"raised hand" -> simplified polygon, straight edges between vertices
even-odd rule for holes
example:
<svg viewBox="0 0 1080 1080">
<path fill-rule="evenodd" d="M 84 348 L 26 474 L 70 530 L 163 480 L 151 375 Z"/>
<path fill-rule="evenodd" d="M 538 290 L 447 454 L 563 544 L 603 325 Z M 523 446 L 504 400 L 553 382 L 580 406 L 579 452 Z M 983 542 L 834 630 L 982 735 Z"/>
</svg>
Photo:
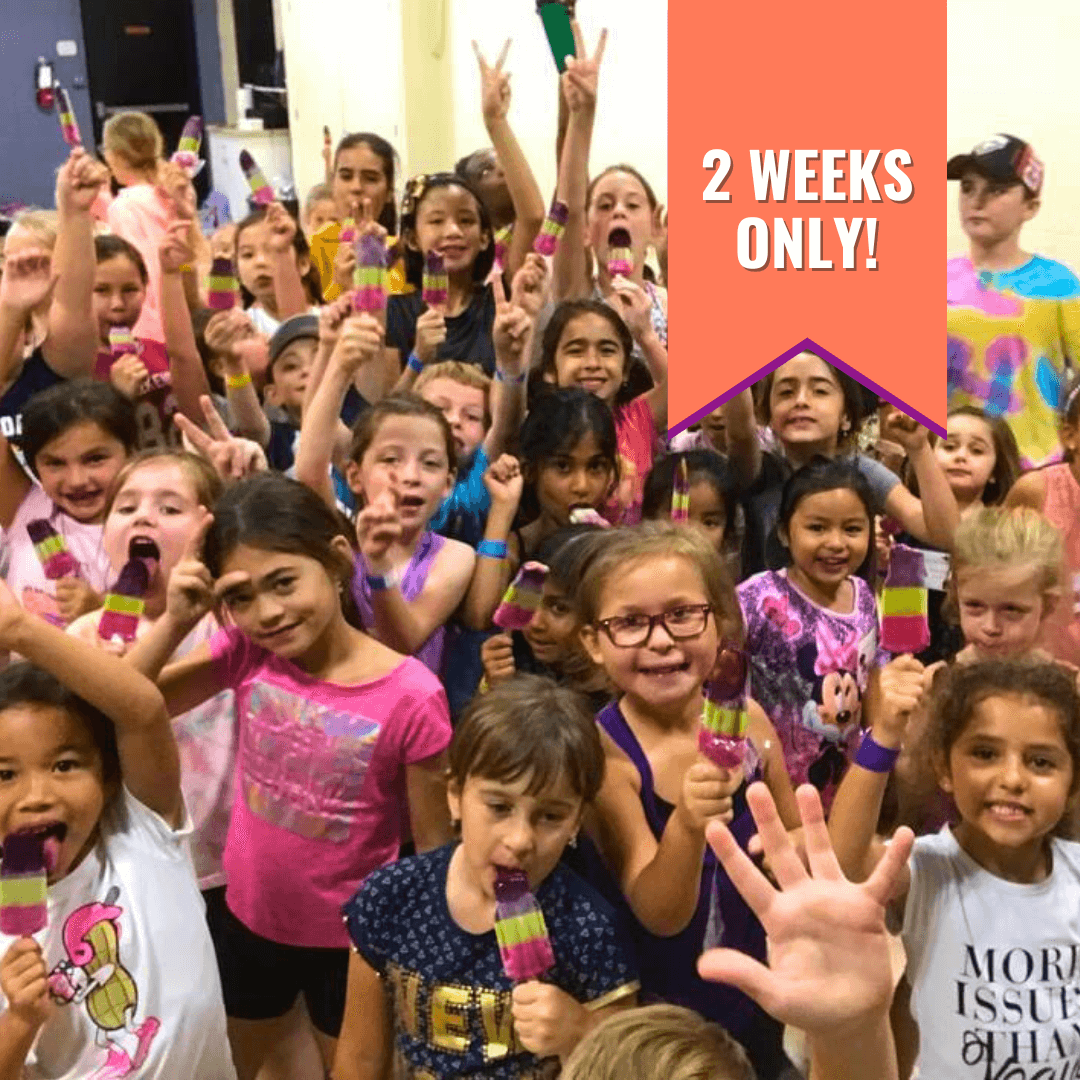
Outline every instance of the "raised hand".
<svg viewBox="0 0 1080 1080">
<path fill-rule="evenodd" d="M 171 206 L 174 216 L 189 223 L 194 219 L 197 209 L 197 196 L 193 183 L 186 170 L 175 162 L 167 161 L 160 164 L 156 189 L 161 197 Z"/>
<path fill-rule="evenodd" d="M 115 360 L 109 370 L 109 379 L 116 390 L 128 399 L 133 401 L 144 394 L 148 385 L 149 373 L 145 364 L 138 355 L 129 353 L 122 356 Z"/>
<path fill-rule="evenodd" d="M 729 770 L 722 769 L 700 757 L 686 772 L 676 811 L 688 827 L 695 831 L 704 831 L 709 822 L 716 821 L 726 823 L 731 821 L 733 816 L 733 797 L 742 784 L 743 776 L 741 769 Z"/>
<path fill-rule="evenodd" d="M 587 1012 L 583 1006 L 563 990 L 551 984 L 533 980 L 516 985 L 512 993 L 512 1012 L 515 1030 L 523 1046 L 538 1057 L 567 1056 L 583 1035 L 587 1024 Z"/>
<path fill-rule="evenodd" d="M 56 206 L 63 213 L 87 213 L 109 177 L 109 170 L 90 156 L 82 147 L 74 147 L 67 161 L 57 172 L 56 195 Z"/>
<path fill-rule="evenodd" d="M 881 429 L 881 435 L 885 438 L 893 441 L 898 444 L 910 455 L 928 445 L 928 435 L 926 429 L 914 419 L 894 408 L 887 414 Z"/>
<path fill-rule="evenodd" d="M 485 470 L 482 480 L 491 498 L 492 505 L 499 504 L 516 509 L 521 497 L 524 482 L 518 459 L 508 454 L 503 454 Z"/>
<path fill-rule="evenodd" d="M 356 525 L 358 547 L 369 569 L 378 575 L 389 572 L 392 568 L 386 560 L 391 547 L 401 536 L 402 528 L 398 507 L 397 496 L 393 490 L 387 490 L 367 505 L 358 515 Z"/>
<path fill-rule="evenodd" d="M 510 74 L 504 71 L 504 66 L 512 40 L 507 39 L 494 65 L 489 65 L 475 40 L 471 43 L 479 65 L 481 77 L 481 96 L 482 112 L 485 124 L 489 126 L 506 118 L 511 100 Z"/>
<path fill-rule="evenodd" d="M 343 295 L 332 303 L 321 307 L 319 317 L 319 339 L 320 347 L 332 347 L 337 343 L 341 329 L 347 319 L 352 313 L 352 300 L 350 295 Z"/>
<path fill-rule="evenodd" d="M 53 1008 L 49 997 L 47 968 L 41 947 L 32 937 L 20 937 L 13 942 L 0 962 L 0 985 L 7 1007 L 13 1019 L 24 1025 L 28 1031 L 35 1031 L 47 1021 Z"/>
<path fill-rule="evenodd" d="M 535 321 L 547 300 L 550 275 L 547 261 L 541 255 L 531 251 L 526 257 L 525 261 L 515 275 L 511 284 L 511 304 L 524 309 Z"/>
<path fill-rule="evenodd" d="M 238 481 L 253 473 L 266 470 L 268 466 L 265 454 L 261 447 L 253 441 L 233 436 L 228 430 L 209 397 L 203 394 L 199 400 L 207 424 L 205 432 L 180 413 L 175 414 L 174 421 L 192 450 L 203 455 L 227 483 Z"/>
<path fill-rule="evenodd" d="M 444 313 L 439 306 L 425 308 L 417 320 L 415 333 L 414 352 L 422 364 L 426 365 L 435 362 L 439 347 L 446 341 L 447 331 Z"/>
<path fill-rule="evenodd" d="M 195 254 L 190 243 L 191 219 L 179 219 L 170 223 L 159 248 L 159 259 L 162 271 L 166 274 L 180 273 L 183 267 L 191 265 L 195 260 Z"/>
<path fill-rule="evenodd" d="M 571 23 L 577 57 L 566 57 L 566 69 L 561 77 L 562 87 L 570 112 L 589 112 L 595 109 L 597 99 L 599 71 L 606 45 L 607 29 L 601 31 L 596 50 L 592 57 L 588 56 L 580 26 L 575 19 Z"/>
<path fill-rule="evenodd" d="M 526 310 L 507 299 L 502 275 L 496 274 L 492 285 L 495 299 L 495 314 L 492 330 L 492 335 L 498 368 L 510 375 L 517 376 L 527 361 L 526 347 L 531 337 L 534 319 Z"/>
<path fill-rule="evenodd" d="M 245 340 L 254 336 L 258 333 L 250 317 L 240 307 L 216 313 L 207 323 L 204 334 L 207 345 L 217 355 L 233 359 L 238 357 L 237 346 Z"/>
<path fill-rule="evenodd" d="M 751 785 L 746 796 L 779 887 L 774 888 L 738 845 L 725 825 L 709 825 L 707 837 L 729 878 L 765 928 L 770 949 L 769 967 L 736 950 L 716 949 L 704 953 L 697 966 L 703 978 L 736 986 L 779 1020 L 816 1036 L 845 1038 L 868 1018 L 885 1012 L 893 992 L 885 909 L 912 847 L 913 835 L 907 828 L 899 829 L 870 879 L 858 886 L 846 880 L 834 855 L 817 790 L 805 784 L 796 793 L 802 819 L 809 872 L 796 853 L 764 783 Z"/>
<path fill-rule="evenodd" d="M 206 534 L 213 521 L 213 514 L 204 507 L 199 507 L 200 517 L 186 544 L 180 559 L 170 572 L 166 595 L 166 610 L 170 618 L 179 625 L 194 626 L 213 607 L 216 597 L 213 579 L 201 556 Z"/>
<path fill-rule="evenodd" d="M 267 207 L 266 221 L 270 234 L 270 247 L 273 252 L 280 254 L 287 252 L 292 246 L 297 230 L 297 223 L 281 203 L 275 201 Z"/>
<path fill-rule="evenodd" d="M 376 318 L 367 312 L 351 316 L 344 321 L 332 354 L 332 362 L 340 366 L 352 375 L 362 366 L 375 360 L 380 356 L 383 342 L 382 326 Z"/>
<path fill-rule="evenodd" d="M 622 276 L 614 278 L 612 285 L 612 292 L 607 301 L 618 313 L 626 324 L 634 339 L 639 342 L 652 331 L 651 312 L 651 301 L 648 294 L 638 285 Z"/>
<path fill-rule="evenodd" d="M 925 686 L 925 669 L 922 663 L 910 655 L 903 655 L 896 658 L 879 670 L 872 684 L 866 708 L 868 718 L 877 741 L 890 746 L 899 746 L 903 740 L 910 716 L 921 703 Z"/>
<path fill-rule="evenodd" d="M 481 659 L 485 675 L 489 685 L 508 680 L 515 675 L 516 669 L 513 653 L 513 643 L 510 633 L 504 632 L 493 635 L 485 640 L 481 647 Z"/>
<path fill-rule="evenodd" d="M 70 623 L 81 616 L 100 607 L 103 598 L 88 583 L 79 578 L 70 577 L 57 580 L 55 587 L 55 594 L 59 613 L 66 623 Z"/>
<path fill-rule="evenodd" d="M 51 255 L 44 249 L 32 249 L 9 256 L 4 260 L 3 273 L 0 277 L 0 306 L 24 315 L 44 304 L 51 294 L 59 277 L 51 269 Z"/>
</svg>

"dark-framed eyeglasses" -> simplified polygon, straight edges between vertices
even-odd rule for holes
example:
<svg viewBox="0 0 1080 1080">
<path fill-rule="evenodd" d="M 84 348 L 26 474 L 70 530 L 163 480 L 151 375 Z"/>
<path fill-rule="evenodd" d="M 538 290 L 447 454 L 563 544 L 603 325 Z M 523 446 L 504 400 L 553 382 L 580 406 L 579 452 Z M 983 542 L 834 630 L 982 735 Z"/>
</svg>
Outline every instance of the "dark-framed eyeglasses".
<svg viewBox="0 0 1080 1080">
<path fill-rule="evenodd" d="M 622 648 L 636 647 L 648 641 L 657 625 L 662 625 L 669 636 L 677 641 L 699 637 L 705 631 L 712 607 L 709 603 L 680 606 L 655 615 L 633 614 L 608 618 L 597 622 L 596 626 L 602 630 L 614 646 Z"/>
</svg>

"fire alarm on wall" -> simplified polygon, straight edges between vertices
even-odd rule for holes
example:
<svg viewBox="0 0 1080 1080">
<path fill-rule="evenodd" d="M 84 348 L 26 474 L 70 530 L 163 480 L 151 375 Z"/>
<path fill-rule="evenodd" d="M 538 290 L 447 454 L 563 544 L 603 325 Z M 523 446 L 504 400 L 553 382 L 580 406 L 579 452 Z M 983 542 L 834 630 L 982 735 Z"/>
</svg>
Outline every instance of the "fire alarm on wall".
<svg viewBox="0 0 1080 1080">
<path fill-rule="evenodd" d="M 44 110 L 51 110 L 55 104 L 53 65 L 43 57 L 39 57 L 36 63 L 35 72 L 35 93 L 37 106 Z"/>
</svg>

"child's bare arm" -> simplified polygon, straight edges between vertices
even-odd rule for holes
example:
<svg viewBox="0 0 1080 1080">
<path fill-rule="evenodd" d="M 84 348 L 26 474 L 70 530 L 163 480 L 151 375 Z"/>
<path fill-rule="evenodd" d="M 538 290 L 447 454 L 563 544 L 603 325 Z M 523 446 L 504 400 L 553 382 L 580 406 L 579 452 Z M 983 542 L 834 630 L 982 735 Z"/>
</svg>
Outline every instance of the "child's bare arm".
<svg viewBox="0 0 1080 1080">
<path fill-rule="evenodd" d="M 298 267 L 293 241 L 297 231 L 297 223 L 280 203 L 274 202 L 268 209 L 266 221 L 271 234 L 272 273 L 279 320 L 284 321 L 293 316 L 307 311 L 308 301 Z"/>
<path fill-rule="evenodd" d="M 23 501 L 31 490 L 32 483 L 16 458 L 6 438 L 0 433 L 0 529 L 9 529 Z"/>
<path fill-rule="evenodd" d="M 546 290 L 546 265 L 540 256 L 532 254 L 513 278 L 511 299 L 507 299 L 502 277 L 493 283 L 496 310 L 492 334 L 495 352 L 496 374 L 490 390 L 491 425 L 483 445 L 489 461 L 495 461 L 511 444 L 521 425 L 526 409 L 526 382 L 530 350 L 537 312 Z"/>
<path fill-rule="evenodd" d="M 231 424 L 236 435 L 254 440 L 265 448 L 269 444 L 271 428 L 256 390 L 241 349 L 241 343 L 253 337 L 258 333 L 248 315 L 238 308 L 216 313 L 205 326 L 206 344 L 221 358 L 223 379 Z M 196 422 L 203 420 L 200 414 Z"/>
<path fill-rule="evenodd" d="M 349 956 L 348 983 L 343 1023 L 338 1041 L 331 1080 L 386 1080 L 392 1056 L 392 1021 L 381 977 L 354 949 Z"/>
<path fill-rule="evenodd" d="M 1006 508 L 1025 507 L 1041 512 L 1045 503 L 1046 493 L 1046 476 L 1042 470 L 1033 470 L 1020 476 L 1009 491 L 1004 504 Z"/>
<path fill-rule="evenodd" d="M 762 454 L 756 428 L 752 391 L 748 388 L 728 400 L 722 407 L 726 428 L 726 435 L 729 461 L 741 486 L 749 486 L 757 477 L 761 469 Z"/>
<path fill-rule="evenodd" d="M 484 483 L 491 497 L 491 505 L 485 526 L 484 543 L 510 545 L 510 530 L 518 508 L 523 485 L 519 464 L 515 458 L 505 455 L 490 466 L 484 476 Z M 483 630 L 490 626 L 492 616 L 508 586 L 513 562 L 508 546 L 507 555 L 501 558 L 478 554 L 462 612 L 462 620 L 470 629 Z"/>
<path fill-rule="evenodd" d="M 411 829 L 417 852 L 421 853 L 432 850 L 449 842 L 453 837 L 446 793 L 446 754 L 442 753 L 431 758 L 406 766 L 407 795 Z"/>
</svg>

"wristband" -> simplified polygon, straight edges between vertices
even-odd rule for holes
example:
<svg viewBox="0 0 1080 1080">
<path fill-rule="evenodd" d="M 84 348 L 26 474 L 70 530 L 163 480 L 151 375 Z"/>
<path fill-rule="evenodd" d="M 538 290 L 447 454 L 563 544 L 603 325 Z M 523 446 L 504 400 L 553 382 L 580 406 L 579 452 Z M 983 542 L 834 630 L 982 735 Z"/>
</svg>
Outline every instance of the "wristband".
<svg viewBox="0 0 1080 1080">
<path fill-rule="evenodd" d="M 872 738 L 871 734 L 868 730 L 864 735 L 854 758 L 855 763 L 868 771 L 880 774 L 890 773 L 901 753 L 901 748 L 890 749 L 883 747 Z"/>
<path fill-rule="evenodd" d="M 484 539 L 478 545 L 476 551 L 478 556 L 500 560 L 506 559 L 508 551 L 506 541 L 499 541 Z"/>
<path fill-rule="evenodd" d="M 245 371 L 238 375 L 226 375 L 224 380 L 227 389 L 236 390 L 240 389 L 252 383 L 252 378 L 250 372 Z"/>
<path fill-rule="evenodd" d="M 368 573 L 365 576 L 365 580 L 368 587 L 372 592 L 385 591 L 395 588 L 399 585 L 400 581 L 399 575 L 392 571 L 384 575 L 375 575 Z"/>
<path fill-rule="evenodd" d="M 186 263 L 181 265 L 180 265 L 178 269 L 181 274 L 186 273 L 194 273 L 193 265 Z"/>
<path fill-rule="evenodd" d="M 424 363 L 418 357 L 415 351 L 408 356 L 407 367 L 418 374 L 422 373 L 424 369 Z"/>
<path fill-rule="evenodd" d="M 528 376 L 528 370 L 524 371 L 517 375 L 510 375 L 506 373 L 500 368 L 495 367 L 495 381 L 510 385 L 520 385 L 525 382 Z"/>
</svg>

